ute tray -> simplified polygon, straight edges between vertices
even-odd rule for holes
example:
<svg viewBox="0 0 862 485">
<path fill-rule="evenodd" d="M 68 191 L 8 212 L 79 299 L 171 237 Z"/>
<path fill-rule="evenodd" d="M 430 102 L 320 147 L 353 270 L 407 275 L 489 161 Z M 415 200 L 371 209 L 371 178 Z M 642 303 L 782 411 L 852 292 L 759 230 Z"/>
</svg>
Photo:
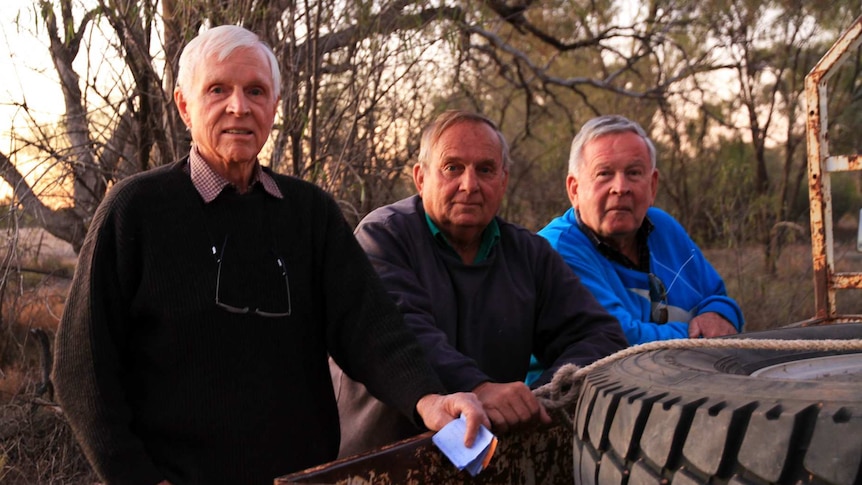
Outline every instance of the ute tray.
<svg viewBox="0 0 862 485">
<path fill-rule="evenodd" d="M 459 483 L 488 485 L 493 484 L 569 484 L 573 482 L 572 430 L 571 417 L 558 412 L 552 414 L 554 420 L 550 425 L 529 431 L 513 432 L 498 436 L 499 440 L 495 453 L 487 468 L 474 478 L 467 471 L 458 471 L 431 441 L 432 431 L 353 457 L 345 458 L 276 479 L 276 485 L 313 484 L 353 485 L 366 484 L 382 485 Z"/>
</svg>

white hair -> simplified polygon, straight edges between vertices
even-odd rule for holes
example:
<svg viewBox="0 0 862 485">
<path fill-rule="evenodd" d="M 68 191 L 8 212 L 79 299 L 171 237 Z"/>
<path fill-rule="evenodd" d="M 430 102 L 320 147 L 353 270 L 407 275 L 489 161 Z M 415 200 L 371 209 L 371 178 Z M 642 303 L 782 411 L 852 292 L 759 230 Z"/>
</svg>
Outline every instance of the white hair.
<svg viewBox="0 0 862 485">
<path fill-rule="evenodd" d="M 512 163 L 508 144 L 504 136 L 495 123 L 488 118 L 480 114 L 472 112 L 457 110 L 449 110 L 442 113 L 430 124 L 423 131 L 420 142 L 420 150 L 418 156 L 418 160 L 422 167 L 428 167 L 430 160 L 432 150 L 441 137 L 444 131 L 456 124 L 467 121 L 487 124 L 495 133 L 501 146 L 501 153 L 502 165 L 505 170 L 509 169 Z"/>
<path fill-rule="evenodd" d="M 205 63 L 210 56 L 215 56 L 218 61 L 225 59 L 237 48 L 248 48 L 259 49 L 269 61 L 273 84 L 273 95 L 277 98 L 281 85 L 281 78 L 277 60 L 270 47 L 254 33 L 242 27 L 234 25 L 222 25 L 210 29 L 198 35 L 185 46 L 179 60 L 179 66 L 177 78 L 177 87 L 184 95 L 188 95 L 185 89 L 192 84 L 192 78 L 201 63 Z"/>
<path fill-rule="evenodd" d="M 585 123 L 581 129 L 573 139 L 570 152 L 568 174 L 576 176 L 583 160 L 583 147 L 589 142 L 604 135 L 613 133 L 630 132 L 637 134 L 643 139 L 648 149 L 652 169 L 656 169 L 656 149 L 643 128 L 636 122 L 619 115 L 604 115 L 592 119 Z"/>
</svg>

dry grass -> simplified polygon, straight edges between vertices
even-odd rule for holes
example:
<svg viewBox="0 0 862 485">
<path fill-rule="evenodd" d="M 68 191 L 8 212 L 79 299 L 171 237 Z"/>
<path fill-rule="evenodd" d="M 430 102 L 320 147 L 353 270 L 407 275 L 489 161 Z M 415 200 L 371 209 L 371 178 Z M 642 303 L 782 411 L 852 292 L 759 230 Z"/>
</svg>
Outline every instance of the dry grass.
<svg viewBox="0 0 862 485">
<path fill-rule="evenodd" d="M 805 244 L 797 244 L 783 248 L 778 261 L 777 275 L 769 275 L 764 270 L 764 257 L 762 248 L 756 247 L 704 251 L 707 257 L 723 277 L 729 294 L 739 302 L 746 320 L 745 331 L 756 331 L 782 327 L 811 318 L 815 315 L 814 293 L 811 248 Z M 837 271 L 862 271 L 862 255 L 856 252 L 853 244 L 848 242 L 837 245 L 834 251 Z M 837 296 L 839 311 L 844 314 L 862 314 L 862 290 L 841 290 Z"/>
<path fill-rule="evenodd" d="M 96 478 L 75 441 L 69 427 L 52 401 L 50 392 L 39 388 L 44 380 L 44 357 L 35 332 L 41 330 L 50 338 L 55 333 L 74 266 L 74 254 L 68 246 L 40 231 L 22 229 L 17 233 L 14 247 L 2 247 L 5 265 L 1 270 L 3 280 L 0 319 L 0 483 L 11 485 L 38 484 L 81 484 L 94 483 Z M 7 245 L 12 239 L 6 238 Z"/>
<path fill-rule="evenodd" d="M 30 392 L 23 392 L 19 396 L 4 404 L 0 410 L 0 483 L 9 485 L 50 484 L 81 484 L 94 483 L 97 479 L 75 441 L 70 428 L 57 409 L 29 396 Z"/>
<path fill-rule="evenodd" d="M 94 483 L 97 479 L 84 457 L 58 407 L 52 400 L 51 392 L 41 387 L 44 379 L 39 347 L 34 338 L 28 338 L 22 348 L 23 358 L 0 370 L 0 483 L 8 485 L 43 484 L 81 484 Z"/>
</svg>

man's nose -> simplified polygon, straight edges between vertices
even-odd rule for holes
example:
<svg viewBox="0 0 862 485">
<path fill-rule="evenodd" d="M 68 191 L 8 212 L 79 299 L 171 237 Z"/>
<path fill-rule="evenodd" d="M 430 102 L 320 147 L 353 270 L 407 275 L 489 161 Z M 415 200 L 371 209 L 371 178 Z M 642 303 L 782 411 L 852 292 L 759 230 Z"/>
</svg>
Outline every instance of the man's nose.
<svg viewBox="0 0 862 485">
<path fill-rule="evenodd" d="M 249 104 L 246 98 L 245 93 L 241 90 L 235 90 L 231 95 L 229 99 L 228 108 L 228 112 L 237 115 L 246 115 L 249 111 Z"/>
<path fill-rule="evenodd" d="M 617 172 L 614 176 L 611 186 L 611 193 L 621 195 L 627 194 L 631 192 L 630 184 L 626 177 L 624 172 Z"/>
<path fill-rule="evenodd" d="M 460 184 L 460 189 L 468 192 L 472 192 L 478 190 L 478 175 L 474 167 L 467 167 L 464 171 L 461 177 Z"/>
</svg>

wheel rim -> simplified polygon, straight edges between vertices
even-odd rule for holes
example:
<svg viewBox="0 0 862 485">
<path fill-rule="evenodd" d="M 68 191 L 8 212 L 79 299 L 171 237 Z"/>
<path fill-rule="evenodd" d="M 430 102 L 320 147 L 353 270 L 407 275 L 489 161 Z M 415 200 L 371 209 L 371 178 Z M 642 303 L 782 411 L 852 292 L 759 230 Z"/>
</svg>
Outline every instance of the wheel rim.
<svg viewBox="0 0 862 485">
<path fill-rule="evenodd" d="M 752 372 L 751 376 L 775 379 L 802 380 L 823 379 L 833 381 L 849 382 L 853 381 L 858 382 L 862 377 L 862 354 L 857 353 L 802 359 L 778 364 L 762 368 Z"/>
</svg>

